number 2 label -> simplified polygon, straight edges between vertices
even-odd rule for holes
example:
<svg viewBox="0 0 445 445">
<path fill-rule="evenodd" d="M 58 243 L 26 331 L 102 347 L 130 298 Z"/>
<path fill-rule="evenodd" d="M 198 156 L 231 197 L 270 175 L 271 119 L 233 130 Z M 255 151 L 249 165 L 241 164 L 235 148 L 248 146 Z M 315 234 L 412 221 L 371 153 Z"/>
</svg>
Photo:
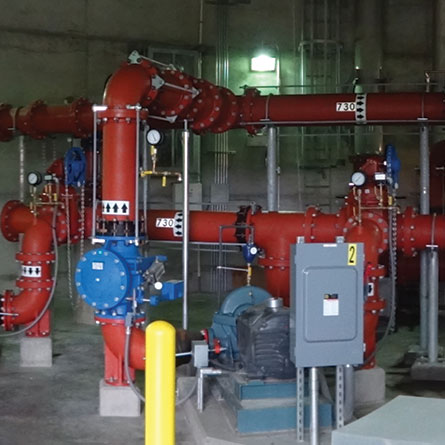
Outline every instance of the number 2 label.
<svg viewBox="0 0 445 445">
<path fill-rule="evenodd" d="M 355 244 L 350 244 L 349 243 L 348 248 L 347 265 L 354 266 L 357 264 L 357 245 Z"/>
</svg>

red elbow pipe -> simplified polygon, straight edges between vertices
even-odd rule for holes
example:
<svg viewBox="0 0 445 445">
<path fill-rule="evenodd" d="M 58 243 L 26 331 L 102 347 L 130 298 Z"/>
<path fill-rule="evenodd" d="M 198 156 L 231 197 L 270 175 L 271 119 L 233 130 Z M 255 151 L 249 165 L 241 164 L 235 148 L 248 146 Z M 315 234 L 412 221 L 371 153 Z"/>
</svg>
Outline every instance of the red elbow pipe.
<svg viewBox="0 0 445 445">
<path fill-rule="evenodd" d="M 123 363 L 124 360 L 125 340 L 126 335 L 125 331 L 126 327 L 122 324 L 111 324 L 107 323 L 102 325 L 102 332 L 104 340 L 107 346 L 116 358 L 120 359 Z M 132 328 L 130 341 L 129 362 L 129 366 L 134 369 L 143 370 L 145 369 L 145 333 L 140 329 L 136 328 Z"/>
</svg>

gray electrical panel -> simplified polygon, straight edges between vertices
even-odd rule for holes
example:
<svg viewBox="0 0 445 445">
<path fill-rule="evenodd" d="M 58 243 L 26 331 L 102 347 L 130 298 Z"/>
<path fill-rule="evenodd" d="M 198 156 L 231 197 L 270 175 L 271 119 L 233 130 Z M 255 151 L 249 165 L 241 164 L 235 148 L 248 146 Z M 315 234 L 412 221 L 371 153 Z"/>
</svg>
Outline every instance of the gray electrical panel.
<svg viewBox="0 0 445 445">
<path fill-rule="evenodd" d="M 359 364 L 363 362 L 363 313 L 364 296 L 363 273 L 364 256 L 362 243 L 334 243 L 330 244 L 314 243 L 300 243 L 291 246 L 291 306 L 290 325 L 291 357 L 296 367 L 332 366 L 346 364 Z"/>
</svg>

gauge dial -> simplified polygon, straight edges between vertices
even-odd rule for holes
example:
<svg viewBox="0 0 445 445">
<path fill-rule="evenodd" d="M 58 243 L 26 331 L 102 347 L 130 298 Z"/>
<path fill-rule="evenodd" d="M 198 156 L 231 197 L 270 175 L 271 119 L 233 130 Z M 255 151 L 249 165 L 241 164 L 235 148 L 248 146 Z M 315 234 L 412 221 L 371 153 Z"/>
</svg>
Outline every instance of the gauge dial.
<svg viewBox="0 0 445 445">
<path fill-rule="evenodd" d="M 359 187 L 363 185 L 364 185 L 365 181 L 366 181 L 366 177 L 364 173 L 360 171 L 359 171 L 352 173 L 351 181 L 354 185 Z"/>
<path fill-rule="evenodd" d="M 40 184 L 42 181 L 42 176 L 39 172 L 31 171 L 33 172 L 29 172 L 27 176 L 27 180 L 28 184 L 32 186 L 36 186 Z"/>
<path fill-rule="evenodd" d="M 146 134 L 146 139 L 149 144 L 153 145 L 157 145 L 161 143 L 163 139 L 163 135 L 159 130 L 155 129 L 150 129 Z"/>
</svg>

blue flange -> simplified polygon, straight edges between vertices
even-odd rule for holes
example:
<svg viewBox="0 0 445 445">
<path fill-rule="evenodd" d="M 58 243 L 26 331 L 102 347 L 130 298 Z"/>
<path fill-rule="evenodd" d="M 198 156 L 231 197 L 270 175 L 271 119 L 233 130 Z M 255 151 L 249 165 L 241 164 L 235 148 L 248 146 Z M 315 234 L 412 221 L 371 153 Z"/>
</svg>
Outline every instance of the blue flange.
<svg viewBox="0 0 445 445">
<path fill-rule="evenodd" d="M 131 275 L 126 262 L 118 255 L 107 249 L 101 248 L 87 252 L 82 258 L 78 264 L 75 275 L 75 280 L 78 291 L 82 298 L 90 305 L 101 310 L 111 309 L 123 303 L 124 299 L 128 292 L 131 282 Z"/>
</svg>

